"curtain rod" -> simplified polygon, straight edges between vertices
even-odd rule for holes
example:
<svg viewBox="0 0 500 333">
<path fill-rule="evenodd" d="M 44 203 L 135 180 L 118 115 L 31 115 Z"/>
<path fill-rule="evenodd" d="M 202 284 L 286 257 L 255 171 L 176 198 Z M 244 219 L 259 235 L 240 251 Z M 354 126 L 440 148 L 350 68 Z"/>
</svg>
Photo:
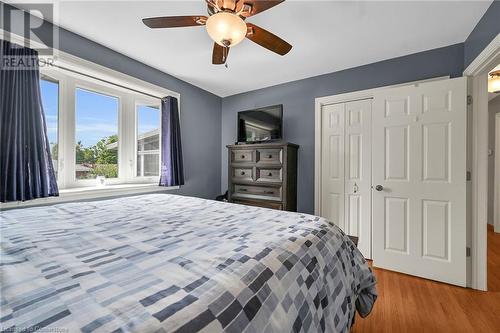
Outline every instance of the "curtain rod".
<svg viewBox="0 0 500 333">
<path fill-rule="evenodd" d="M 62 66 L 54 64 L 53 65 L 54 67 L 71 72 L 75 74 L 82 75 L 89 78 L 93 79 L 109 84 L 125 89 L 131 91 L 144 95 L 148 96 L 153 98 L 162 100 L 162 99 L 167 96 L 159 97 L 151 94 L 138 90 L 125 86 L 100 78 L 84 73 Z"/>
</svg>

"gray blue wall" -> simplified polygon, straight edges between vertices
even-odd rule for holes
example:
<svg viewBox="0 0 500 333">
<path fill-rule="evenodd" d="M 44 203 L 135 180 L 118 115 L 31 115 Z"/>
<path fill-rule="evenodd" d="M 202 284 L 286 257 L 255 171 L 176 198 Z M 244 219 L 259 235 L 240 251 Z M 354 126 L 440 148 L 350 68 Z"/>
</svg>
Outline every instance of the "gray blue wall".
<svg viewBox="0 0 500 333">
<path fill-rule="evenodd" d="M 178 193 L 208 198 L 214 198 L 219 194 L 221 171 L 220 167 L 221 159 L 220 151 L 221 133 L 221 98 L 202 89 L 153 68 L 74 33 L 59 27 L 59 43 L 58 48 L 62 51 L 95 63 L 132 76 L 176 92 L 180 93 L 181 97 L 180 113 L 182 128 L 182 137 L 185 178 L 186 183 Z M 46 22 L 40 39 L 50 46 L 47 38 L 52 32 L 52 24 Z"/>
<path fill-rule="evenodd" d="M 225 145 L 236 142 L 236 116 L 238 111 L 275 104 L 284 104 L 284 140 L 300 145 L 299 154 L 298 179 L 298 211 L 309 213 L 313 213 L 314 203 L 314 113 L 315 98 L 325 96 L 430 78 L 444 76 L 458 77 L 462 75 L 464 60 L 464 48 L 463 43 L 393 59 L 319 76 L 227 97 L 222 99 L 222 161 L 221 190 L 227 189 L 227 152 Z"/>
<path fill-rule="evenodd" d="M 500 1 L 495 0 L 490 6 L 464 43 L 464 68 L 466 68 L 500 32 Z"/>
<path fill-rule="evenodd" d="M 332 73 L 227 97 L 222 99 L 222 159 L 221 190 L 225 190 L 227 186 L 227 152 L 225 145 L 233 143 L 236 139 L 236 115 L 238 111 L 256 107 L 277 104 L 284 104 L 284 140 L 300 144 L 298 187 L 298 211 L 313 213 L 314 202 L 314 98 L 319 97 L 372 88 L 418 80 L 447 75 L 454 77 L 461 76 L 463 71 L 496 36 L 500 31 L 500 1 L 493 2 L 464 43 L 393 59 Z"/>
<path fill-rule="evenodd" d="M 452 77 L 461 76 L 464 68 L 483 50 L 500 31 L 500 1 L 494 1 L 465 42 L 463 43 L 358 67 L 223 98 L 217 96 L 114 51 L 71 32 L 61 29 L 59 48 L 63 51 L 143 80 L 181 93 L 181 115 L 186 185 L 178 192 L 183 194 L 211 198 L 227 188 L 227 154 L 225 146 L 236 141 L 236 113 L 241 110 L 275 104 L 284 104 L 284 140 L 300 144 L 298 188 L 298 210 L 304 212 L 313 213 L 314 165 L 314 99 L 318 97 L 448 75 Z M 50 33 L 49 27 L 45 33 Z"/>
</svg>

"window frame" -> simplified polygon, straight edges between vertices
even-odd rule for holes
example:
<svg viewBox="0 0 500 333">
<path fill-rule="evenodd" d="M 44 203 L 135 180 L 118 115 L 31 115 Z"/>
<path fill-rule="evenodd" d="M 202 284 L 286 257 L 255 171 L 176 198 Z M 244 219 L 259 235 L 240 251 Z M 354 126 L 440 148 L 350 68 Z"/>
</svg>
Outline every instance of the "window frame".
<svg viewBox="0 0 500 333">
<path fill-rule="evenodd" d="M 60 149 L 61 133 L 60 129 L 61 127 L 60 121 L 62 105 L 61 100 L 61 84 L 60 79 L 53 75 L 50 75 L 54 73 L 41 73 L 39 80 L 42 81 L 42 80 L 54 83 L 56 83 L 58 87 L 57 91 L 58 95 L 57 116 L 57 137 L 56 135 L 58 151 L 57 167 L 57 171 L 56 180 L 58 184 L 61 177 L 60 163 L 61 155 Z M 44 107 L 44 112 L 45 120 L 46 122 L 46 111 Z"/>
<path fill-rule="evenodd" d="M 123 95 L 120 95 L 115 91 L 104 86 L 101 86 L 87 82 L 82 82 L 78 80 L 75 85 L 74 92 L 74 139 L 75 143 L 73 146 L 73 160 L 75 168 L 75 172 L 73 172 L 71 184 L 75 187 L 87 186 L 96 186 L 96 179 L 77 179 L 76 174 L 76 151 L 77 119 L 77 113 L 76 104 L 77 100 L 76 96 L 78 89 L 109 97 L 116 98 L 118 102 L 118 106 L 117 111 L 118 115 L 117 120 L 118 150 L 118 157 L 117 161 L 118 173 L 118 177 L 114 178 L 106 178 L 106 184 L 121 184 L 126 182 L 126 177 L 123 177 L 123 172 L 121 172 L 120 159 L 123 147 L 121 142 L 123 134 L 123 130 L 121 125 L 122 115 L 122 105 Z"/>
<path fill-rule="evenodd" d="M 134 131 L 134 178 L 136 181 L 153 182 L 158 181 L 161 174 L 161 165 L 162 157 L 161 150 L 162 144 L 161 107 L 161 101 L 151 98 L 139 97 L 135 99 L 134 108 L 134 114 L 135 118 L 134 125 L 135 130 Z M 139 135 L 139 125 L 138 106 L 157 107 L 159 112 L 159 172 L 157 176 L 137 176 L 138 152 L 137 142 Z"/>
<path fill-rule="evenodd" d="M 180 107 L 180 95 L 174 92 L 81 59 L 66 56 L 64 60 L 59 60 L 66 68 L 50 67 L 40 69 L 40 79 L 47 77 L 59 83 L 58 137 L 58 176 L 57 182 L 61 193 L 68 191 L 72 192 L 80 188 L 86 191 L 90 189 L 101 190 L 128 184 L 142 186 L 148 184 L 158 184 L 160 176 L 137 176 L 137 139 L 138 131 L 137 106 L 142 105 L 158 107 L 160 111 L 160 144 L 159 169 L 161 173 L 161 100 L 147 95 L 176 97 Z M 106 186 L 98 187 L 95 179 L 76 179 L 76 104 L 76 93 L 78 88 L 118 99 L 118 178 L 106 178 Z M 165 189 L 178 189 L 177 185 Z"/>
</svg>

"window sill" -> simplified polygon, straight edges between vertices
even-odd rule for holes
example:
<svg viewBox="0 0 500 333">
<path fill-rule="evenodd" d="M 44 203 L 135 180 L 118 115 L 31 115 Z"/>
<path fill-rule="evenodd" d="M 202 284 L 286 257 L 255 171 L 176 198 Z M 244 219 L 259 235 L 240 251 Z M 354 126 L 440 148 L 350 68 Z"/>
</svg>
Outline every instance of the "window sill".
<svg viewBox="0 0 500 333">
<path fill-rule="evenodd" d="M 129 195 L 157 192 L 162 192 L 179 189 L 179 186 L 165 187 L 161 187 L 156 183 L 142 183 L 138 184 L 117 184 L 101 186 L 78 187 L 65 189 L 60 190 L 59 196 L 57 197 L 42 198 L 23 202 L 18 202 L 0 203 L 0 210 L 18 208 L 37 206 L 49 205 L 66 202 L 82 200 L 92 200 L 111 197 Z"/>
</svg>

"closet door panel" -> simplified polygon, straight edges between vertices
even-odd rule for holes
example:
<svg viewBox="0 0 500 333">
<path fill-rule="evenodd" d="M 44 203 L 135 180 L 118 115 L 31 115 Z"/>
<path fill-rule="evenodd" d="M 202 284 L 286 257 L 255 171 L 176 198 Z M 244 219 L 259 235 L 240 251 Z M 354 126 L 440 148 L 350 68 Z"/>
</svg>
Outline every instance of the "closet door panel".
<svg viewBox="0 0 500 333">
<path fill-rule="evenodd" d="M 344 122 L 345 104 L 326 105 L 322 109 L 322 144 L 321 161 L 322 165 L 321 186 L 321 209 L 320 214 L 338 226 L 345 231 L 344 216 Z"/>
</svg>

